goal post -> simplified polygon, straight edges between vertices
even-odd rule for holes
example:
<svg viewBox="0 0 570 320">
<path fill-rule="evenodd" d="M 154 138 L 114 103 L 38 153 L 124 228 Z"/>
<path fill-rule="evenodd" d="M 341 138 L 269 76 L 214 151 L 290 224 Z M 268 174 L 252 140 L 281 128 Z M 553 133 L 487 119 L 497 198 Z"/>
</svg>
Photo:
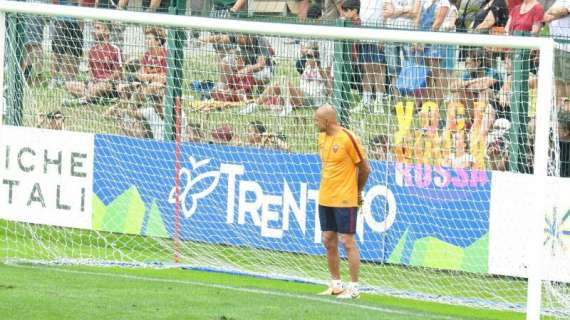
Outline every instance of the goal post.
<svg viewBox="0 0 570 320">
<path fill-rule="evenodd" d="M 555 138 L 553 65 L 555 44 L 552 39 L 525 37 L 253 22 L 4 1 L 0 2 L 0 55 L 3 59 L 0 85 L 3 89 L 0 130 L 0 261 L 18 261 L 151 267 L 180 266 L 323 283 L 328 280 L 317 210 L 320 166 L 313 117 L 314 107 L 332 102 L 365 147 L 373 170 L 364 198 L 364 209 L 355 229 L 362 256 L 362 282 L 370 292 L 477 307 L 526 312 L 527 319 L 539 319 L 541 314 L 568 315 L 568 273 L 549 274 L 567 254 L 562 250 L 555 259 L 547 256 L 544 241 L 545 221 L 560 220 L 555 207 L 569 204 L 551 197 L 569 183 L 550 177 Z M 513 50 L 538 51 L 536 83 L 519 119 L 528 119 L 529 104 L 535 104 L 533 144 L 526 135 L 527 120 L 521 121 L 522 133 L 510 128 L 514 118 L 487 119 L 495 113 L 507 78 L 506 66 Z M 44 64 L 38 69 L 52 78 L 36 84 L 21 60 L 8 56 L 13 53 L 8 31 L 14 14 L 24 18 L 41 17 L 37 25 L 42 37 L 35 44 Z M 508 158 L 494 159 L 490 149 L 508 153 L 508 132 L 525 137 L 511 141 L 529 159 L 510 159 L 533 170 L 508 169 Z M 14 94 L 10 76 L 5 67 L 22 79 L 23 94 Z M 560 297 L 541 297 L 544 282 L 563 283 L 553 289 Z M 24 117 L 20 126 L 11 125 L 3 115 L 13 113 L 17 107 Z M 176 46 L 172 30 L 176 30 L 176 40 L 189 36 L 178 55 L 169 55 Z M 443 67 L 444 57 L 431 55 L 444 50 L 454 66 Z M 390 58 L 402 59 L 395 71 L 390 71 Z M 55 70 L 72 60 L 75 69 Z M 72 51 L 58 52 L 57 43 Z M 24 45 L 28 59 L 33 45 Z M 489 82 L 484 89 L 473 88 Z M 171 115 L 176 126 L 166 120 Z"/>
</svg>

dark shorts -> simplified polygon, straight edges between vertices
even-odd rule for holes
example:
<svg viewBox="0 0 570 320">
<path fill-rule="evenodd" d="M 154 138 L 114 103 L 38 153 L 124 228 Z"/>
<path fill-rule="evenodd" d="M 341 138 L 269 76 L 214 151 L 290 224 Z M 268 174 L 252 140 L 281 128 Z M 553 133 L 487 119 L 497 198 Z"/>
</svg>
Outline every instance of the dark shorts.
<svg viewBox="0 0 570 320">
<path fill-rule="evenodd" d="M 348 208 L 344 208 L 330 207 L 319 205 L 319 216 L 321 231 L 333 231 L 338 233 L 347 234 L 354 234 L 356 229 L 356 225 L 357 219 L 358 208 L 354 207 Z"/>
<path fill-rule="evenodd" d="M 362 43 L 358 45 L 358 62 L 363 63 L 385 63 L 385 58 L 383 53 L 378 45 L 374 43 Z"/>
<path fill-rule="evenodd" d="M 83 55 L 83 34 L 79 22 L 73 18 L 68 20 L 54 20 L 54 34 L 52 42 L 52 51 L 57 54 L 65 54 L 80 57 Z"/>
</svg>

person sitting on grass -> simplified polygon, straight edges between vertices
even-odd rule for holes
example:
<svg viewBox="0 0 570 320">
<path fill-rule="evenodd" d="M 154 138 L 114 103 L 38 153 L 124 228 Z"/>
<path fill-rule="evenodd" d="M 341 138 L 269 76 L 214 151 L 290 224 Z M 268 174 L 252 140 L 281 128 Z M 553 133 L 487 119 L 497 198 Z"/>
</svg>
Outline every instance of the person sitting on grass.
<svg viewBox="0 0 570 320">
<path fill-rule="evenodd" d="M 319 107 L 325 103 L 327 98 L 326 79 L 325 71 L 320 67 L 319 53 L 318 49 L 306 53 L 303 71 L 300 77 L 300 84 L 297 88 L 292 81 L 282 81 L 282 83 L 275 83 L 267 87 L 260 97 L 250 104 L 239 113 L 244 114 L 248 114 L 253 112 L 261 105 L 276 107 L 280 111 L 279 115 L 284 116 L 289 115 L 293 109 L 305 106 Z"/>
<path fill-rule="evenodd" d="M 59 111 L 50 112 L 46 114 L 42 113 L 38 115 L 37 124 L 37 128 L 41 128 L 55 130 L 64 130 L 64 120 L 65 118 L 63 112 Z"/>
<path fill-rule="evenodd" d="M 284 135 L 282 134 L 275 134 L 269 133 L 265 125 L 259 120 L 256 120 L 249 123 L 249 129 L 247 139 L 247 144 L 256 147 L 260 147 L 276 149 L 281 150 L 289 150 L 289 146 Z"/>
<path fill-rule="evenodd" d="M 90 80 L 86 82 L 78 81 L 69 81 L 65 83 L 65 88 L 75 99 L 63 101 L 65 106 L 70 106 L 74 104 L 84 105 L 99 102 L 102 97 L 116 97 L 116 82 L 122 78 L 122 65 L 121 54 L 119 48 L 109 43 L 110 23 L 101 21 L 97 21 L 94 25 L 94 30 L 93 34 L 96 44 L 90 48 L 88 55 L 89 59 Z"/>
<path fill-rule="evenodd" d="M 273 65 L 272 56 L 274 55 L 273 50 L 268 40 L 263 37 L 244 34 L 237 35 L 217 34 L 206 37 L 203 41 L 207 43 L 229 45 L 235 46 L 236 50 L 243 59 L 243 65 L 238 65 L 237 54 L 227 54 L 221 61 L 219 70 L 220 76 L 220 81 L 216 86 L 222 88 L 230 84 L 231 77 L 237 75 L 243 75 L 252 74 L 256 86 L 263 86 L 270 82 L 273 72 Z"/>
<path fill-rule="evenodd" d="M 234 64 L 231 68 L 230 74 L 226 75 L 226 84 L 223 86 L 216 86 L 210 93 L 211 97 L 216 101 L 233 102 L 245 102 L 251 99 L 253 91 L 256 81 L 252 73 L 246 73 L 242 72 L 246 67 L 245 60 L 246 58 L 241 50 L 238 48 L 235 53 L 234 60 Z"/>
</svg>

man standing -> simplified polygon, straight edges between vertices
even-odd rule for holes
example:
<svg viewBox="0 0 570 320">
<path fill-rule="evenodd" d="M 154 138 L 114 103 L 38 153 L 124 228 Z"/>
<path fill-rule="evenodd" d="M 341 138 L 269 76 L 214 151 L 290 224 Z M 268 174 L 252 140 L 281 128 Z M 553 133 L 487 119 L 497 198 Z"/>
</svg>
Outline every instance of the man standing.
<svg viewBox="0 0 570 320">
<path fill-rule="evenodd" d="M 318 144 L 320 157 L 322 165 L 319 198 L 319 218 L 321 229 L 323 233 L 323 242 L 326 249 L 328 267 L 331 277 L 330 287 L 320 295 L 335 295 L 339 298 L 346 299 L 355 299 L 359 297 L 358 280 L 360 261 L 359 252 L 354 238 L 358 208 L 362 201 L 361 194 L 371 171 L 361 145 L 357 140 L 353 133 L 337 124 L 337 117 L 335 109 L 329 105 L 323 105 L 315 113 L 315 123 L 320 132 Z M 338 248 L 339 234 L 347 256 L 351 280 L 351 284 L 344 288 L 340 279 L 340 260 Z"/>
</svg>

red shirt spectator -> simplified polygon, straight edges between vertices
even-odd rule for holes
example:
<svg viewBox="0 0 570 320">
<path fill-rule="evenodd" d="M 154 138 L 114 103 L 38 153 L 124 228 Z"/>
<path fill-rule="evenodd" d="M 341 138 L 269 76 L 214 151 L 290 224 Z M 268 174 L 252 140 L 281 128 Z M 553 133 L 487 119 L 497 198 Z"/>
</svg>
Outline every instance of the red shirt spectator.
<svg viewBox="0 0 570 320">
<path fill-rule="evenodd" d="M 536 2 L 534 6 L 527 12 L 521 15 L 521 5 L 517 5 L 510 10 L 509 28 L 508 32 L 519 31 L 532 32 L 533 25 L 538 24 L 542 24 L 543 21 L 544 11 L 543 7 L 540 3 Z"/>
<path fill-rule="evenodd" d="M 95 7 L 96 0 L 80 0 L 80 6 L 85 7 Z"/>
<path fill-rule="evenodd" d="M 507 6 L 509 10 L 510 10 L 516 6 L 520 6 L 522 4 L 523 0 L 507 0 Z"/>
<path fill-rule="evenodd" d="M 109 79 L 115 71 L 120 70 L 122 64 L 121 55 L 119 48 L 106 42 L 105 44 L 95 44 L 89 51 L 89 64 L 91 75 L 93 80 L 100 81 Z"/>
<path fill-rule="evenodd" d="M 150 51 L 146 51 L 143 57 L 142 65 L 144 73 L 151 74 L 160 74 L 158 73 L 166 74 L 167 62 L 166 57 L 167 57 L 165 48 L 161 48 L 158 55 L 153 55 Z"/>
</svg>

